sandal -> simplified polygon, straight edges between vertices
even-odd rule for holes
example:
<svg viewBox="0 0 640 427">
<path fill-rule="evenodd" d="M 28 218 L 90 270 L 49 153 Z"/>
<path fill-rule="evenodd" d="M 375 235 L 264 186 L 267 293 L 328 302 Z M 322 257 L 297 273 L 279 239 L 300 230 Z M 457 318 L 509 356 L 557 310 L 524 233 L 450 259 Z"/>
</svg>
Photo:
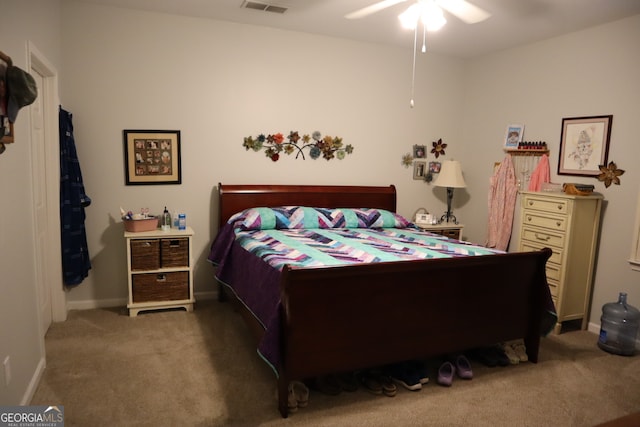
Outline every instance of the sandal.
<svg viewBox="0 0 640 427">
<path fill-rule="evenodd" d="M 292 391 L 297 403 L 296 407 L 307 407 L 309 400 L 309 390 L 303 382 L 299 381 L 292 381 L 289 386 L 291 391 Z"/>
<path fill-rule="evenodd" d="M 520 363 L 521 362 L 527 362 L 528 360 L 528 356 L 526 352 L 526 347 L 523 340 L 522 339 L 511 342 L 510 345 L 511 347 L 519 358 Z"/>
<path fill-rule="evenodd" d="M 293 384 L 291 382 L 288 387 L 288 411 L 289 413 L 293 413 L 297 412 L 298 408 L 298 402 L 293 388 Z"/>
</svg>

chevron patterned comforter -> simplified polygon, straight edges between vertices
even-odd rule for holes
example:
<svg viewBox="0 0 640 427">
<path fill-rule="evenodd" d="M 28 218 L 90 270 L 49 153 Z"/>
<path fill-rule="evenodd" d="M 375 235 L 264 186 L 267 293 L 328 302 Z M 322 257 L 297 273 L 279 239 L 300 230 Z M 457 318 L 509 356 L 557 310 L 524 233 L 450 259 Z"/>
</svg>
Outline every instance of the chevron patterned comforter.
<svg viewBox="0 0 640 427">
<path fill-rule="evenodd" d="M 219 232 L 211 247 L 209 261 L 217 266 L 216 279 L 227 286 L 251 311 L 265 328 L 266 333 L 258 349 L 259 354 L 273 367 L 278 365 L 278 309 L 280 301 L 279 283 L 281 271 L 285 265 L 301 267 L 333 266 L 360 263 L 405 261 L 421 259 L 487 255 L 501 252 L 422 231 L 398 214 L 377 209 L 327 209 L 295 206 L 291 207 L 248 209 L 233 216 Z"/>
</svg>

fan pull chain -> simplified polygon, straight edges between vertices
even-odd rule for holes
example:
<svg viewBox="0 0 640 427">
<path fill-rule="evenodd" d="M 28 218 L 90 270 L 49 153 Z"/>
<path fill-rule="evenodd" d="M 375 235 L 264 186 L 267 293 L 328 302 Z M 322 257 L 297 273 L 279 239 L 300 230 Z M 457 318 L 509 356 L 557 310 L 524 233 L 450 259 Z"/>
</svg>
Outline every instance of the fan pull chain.
<svg viewBox="0 0 640 427">
<path fill-rule="evenodd" d="M 410 108 L 414 108 L 414 100 L 415 78 L 416 63 L 417 41 L 417 30 L 418 32 L 417 25 L 414 31 L 414 38 L 413 53 L 412 76 L 411 91 Z"/>
</svg>

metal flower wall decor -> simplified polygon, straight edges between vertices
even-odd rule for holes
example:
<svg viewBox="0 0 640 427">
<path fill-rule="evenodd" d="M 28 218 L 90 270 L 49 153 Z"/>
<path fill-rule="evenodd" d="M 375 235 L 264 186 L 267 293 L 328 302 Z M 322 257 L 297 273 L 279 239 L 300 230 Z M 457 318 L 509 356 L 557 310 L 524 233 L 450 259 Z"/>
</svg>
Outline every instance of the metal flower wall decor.
<svg viewBox="0 0 640 427">
<path fill-rule="evenodd" d="M 625 173 L 626 170 L 618 169 L 615 162 L 611 161 L 608 165 L 599 165 L 600 174 L 596 177 L 599 181 L 604 182 L 606 189 L 612 184 L 620 185 L 620 181 L 619 176 Z"/>
<path fill-rule="evenodd" d="M 286 139 L 282 133 L 270 134 L 260 134 L 256 137 L 250 136 L 244 138 L 243 145 L 247 151 L 251 149 L 256 152 L 264 149 L 265 155 L 273 161 L 278 161 L 281 153 L 289 155 L 295 153 L 296 160 L 300 155 L 304 161 L 306 160 L 304 150 L 309 149 L 309 155 L 313 160 L 322 157 L 328 161 L 334 158 L 342 160 L 348 154 L 352 154 L 354 147 L 350 144 L 344 145 L 341 137 L 323 136 L 317 130 L 310 135 L 306 134 L 301 136 L 298 131 L 291 131 Z"/>
</svg>

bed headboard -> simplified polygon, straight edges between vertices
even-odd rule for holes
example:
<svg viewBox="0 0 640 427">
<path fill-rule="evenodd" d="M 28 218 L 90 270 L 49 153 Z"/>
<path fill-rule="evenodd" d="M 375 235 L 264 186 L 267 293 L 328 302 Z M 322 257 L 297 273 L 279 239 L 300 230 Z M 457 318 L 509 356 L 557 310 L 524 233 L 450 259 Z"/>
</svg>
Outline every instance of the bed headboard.
<svg viewBox="0 0 640 427">
<path fill-rule="evenodd" d="M 392 212 L 396 212 L 396 187 L 392 185 L 386 187 L 378 186 L 332 186 L 310 185 L 225 185 L 218 183 L 219 201 L 219 226 L 223 226 L 232 215 L 245 209 L 256 207 L 301 206 L 332 208 L 375 208 L 388 210 Z"/>
</svg>

